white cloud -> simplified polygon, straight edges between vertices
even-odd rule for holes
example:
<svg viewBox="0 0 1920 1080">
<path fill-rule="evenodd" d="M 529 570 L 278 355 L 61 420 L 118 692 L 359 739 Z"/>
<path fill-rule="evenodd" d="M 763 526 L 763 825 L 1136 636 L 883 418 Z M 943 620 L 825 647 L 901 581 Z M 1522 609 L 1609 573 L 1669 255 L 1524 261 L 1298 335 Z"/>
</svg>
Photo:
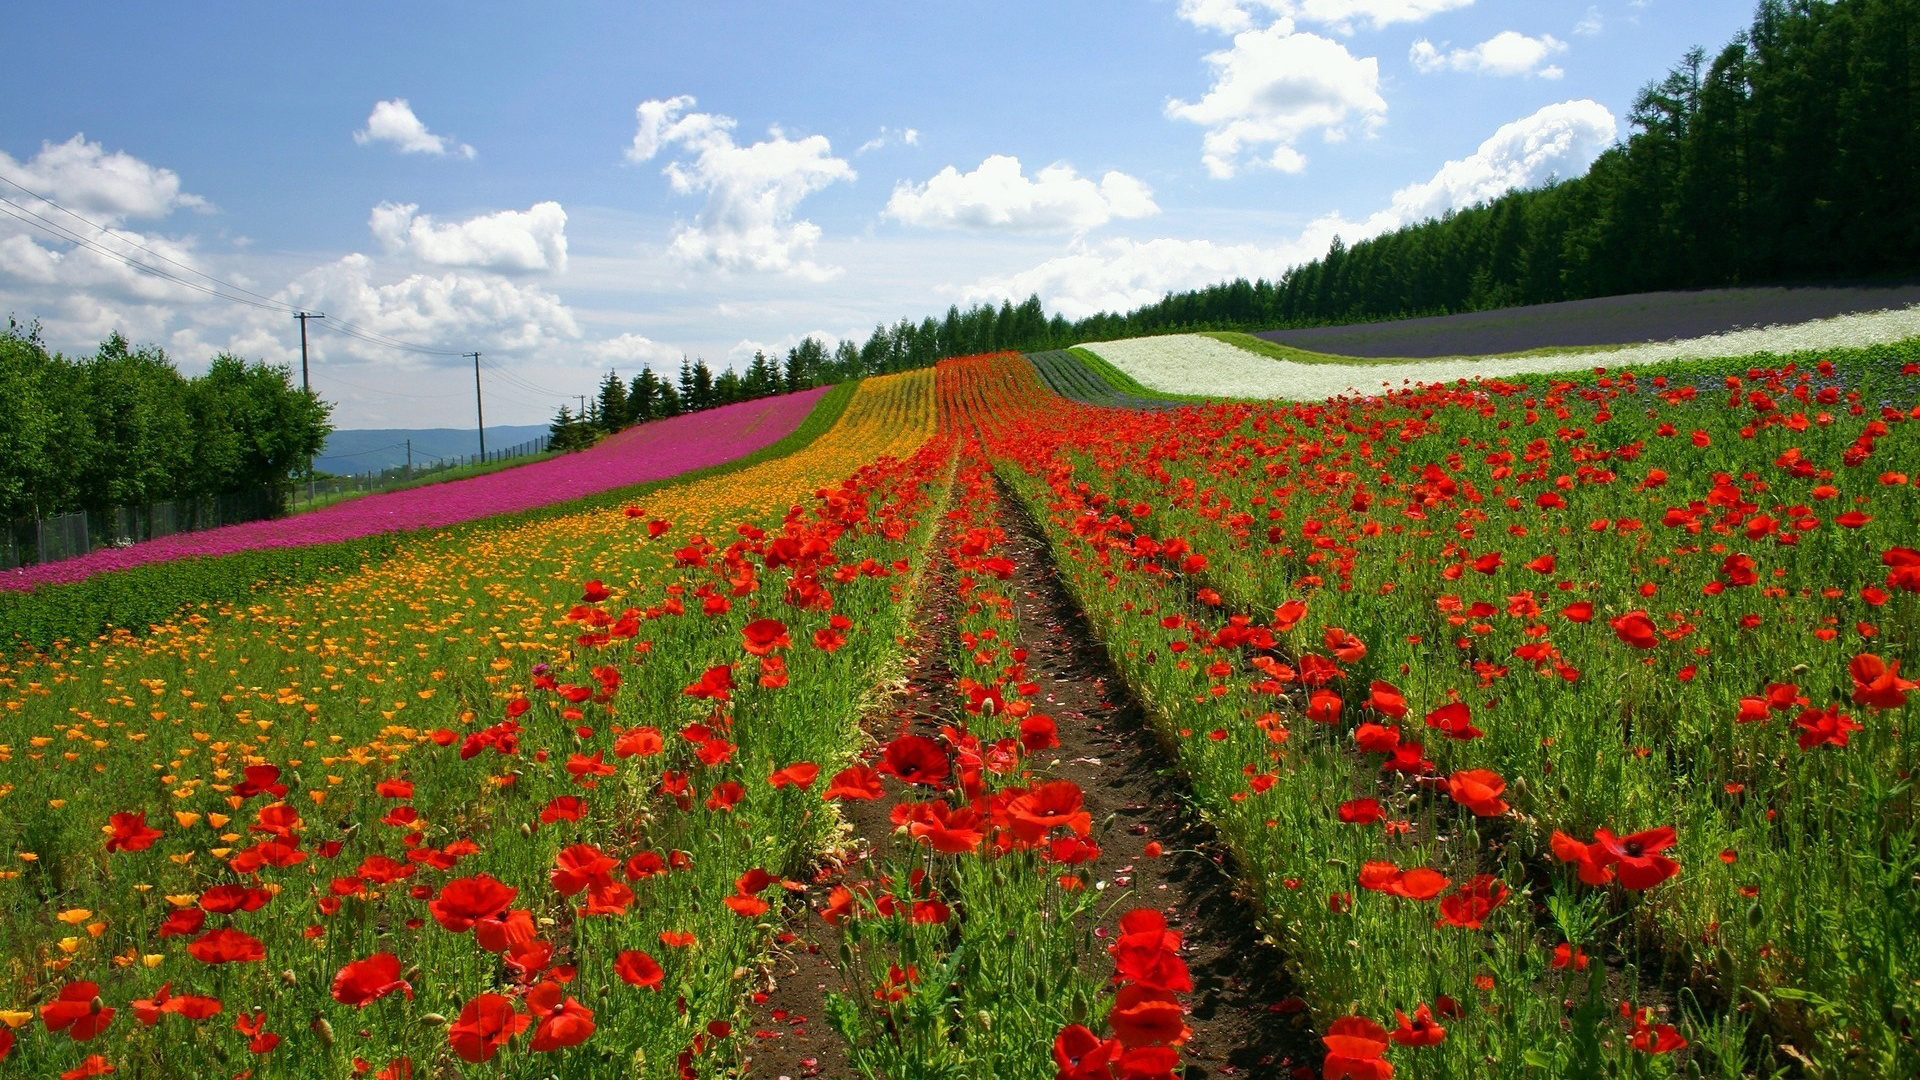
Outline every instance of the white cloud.
<svg viewBox="0 0 1920 1080">
<path fill-rule="evenodd" d="M 1117 218 L 1139 218 L 1159 213 L 1149 188 L 1142 181 L 1117 171 L 1107 171 L 1097 184 L 1063 163 L 1045 167 L 1029 179 L 1016 157 L 993 154 L 973 171 L 963 174 L 950 165 L 923 184 L 899 183 L 882 213 L 910 225 L 1022 231 L 1085 230 Z"/>
<path fill-rule="evenodd" d="M 1298 236 L 1277 244 L 1219 244 L 1206 240 L 1112 240 L 1096 245 L 1077 244 L 1066 254 L 1014 275 L 979 282 L 965 292 L 969 301 L 1015 299 L 1037 293 L 1049 307 L 1075 319 L 1101 311 L 1122 311 L 1158 300 L 1167 293 L 1241 277 L 1275 279 L 1287 269 L 1323 254 L 1336 235 L 1349 244 L 1495 197 L 1513 188 L 1536 186 L 1555 176 L 1568 177 L 1581 173 L 1615 137 L 1617 122 L 1606 108 L 1588 99 L 1550 105 L 1500 128 L 1467 157 L 1446 162 L 1428 180 L 1401 188 L 1384 208 L 1355 223 L 1333 213 L 1314 220 Z"/>
<path fill-rule="evenodd" d="M 525 211 L 503 211 L 448 224 L 437 224 L 431 216 L 417 213 L 417 204 L 382 203 L 373 210 L 368 221 L 371 232 L 389 252 L 404 252 L 422 262 L 436 266 L 484 269 L 502 273 L 562 273 L 567 265 L 566 213 L 559 203 L 546 200 Z"/>
<path fill-rule="evenodd" d="M 570 309 L 554 294 L 498 277 L 449 272 L 435 275 L 416 273 L 383 285 L 375 261 L 357 252 L 315 268 L 296 278 L 281 294 L 290 304 L 351 322 L 381 335 L 431 347 L 488 349 L 523 355 L 579 339 L 582 333 Z M 328 336 L 329 345 L 365 359 L 392 362 L 396 356 L 393 350 L 351 338 Z"/>
<path fill-rule="evenodd" d="M 62 143 L 43 142 L 40 151 L 28 161 L 18 161 L 0 150 L 0 176 L 101 224 L 115 224 L 130 219 L 157 219 L 179 208 L 210 210 L 208 203 L 199 196 L 182 193 L 179 177 L 171 170 L 151 165 L 122 151 L 107 153 L 100 143 L 88 142 L 81 133 Z M 85 227 L 55 211 L 49 214 L 65 227 Z"/>
<path fill-rule="evenodd" d="M 1410 60 L 1416 70 L 1426 74 L 1446 70 L 1501 76 L 1534 76 L 1556 80 L 1564 74 L 1560 67 L 1546 63 L 1549 57 L 1567 51 L 1568 45 L 1548 34 L 1533 38 L 1509 29 L 1475 46 L 1443 52 L 1425 39 L 1418 41 L 1411 47 Z"/>
<path fill-rule="evenodd" d="M 624 367 L 637 374 L 641 367 L 651 366 L 659 373 L 671 366 L 676 368 L 683 354 L 681 349 L 651 339 L 642 335 L 627 332 L 589 345 L 586 351 L 597 361 L 618 368 Z"/>
<path fill-rule="evenodd" d="M 432 134 L 412 110 L 405 98 L 377 102 L 373 107 L 365 128 L 353 134 L 356 144 L 365 145 L 374 142 L 387 142 L 403 153 L 422 153 L 437 156 L 455 155 L 471 159 L 477 154 L 472 146 L 458 142 L 451 137 Z"/>
<path fill-rule="evenodd" d="M 1267 153 L 1262 163 L 1285 172 L 1299 172 L 1306 161 L 1294 144 L 1315 130 L 1331 141 L 1344 138 L 1353 122 L 1369 132 L 1384 121 L 1387 105 L 1379 92 L 1378 61 L 1374 58 L 1356 58 L 1339 42 L 1310 33 L 1295 33 L 1291 22 L 1283 18 L 1264 30 L 1236 33 L 1231 48 L 1209 54 L 1205 59 L 1214 69 L 1214 84 L 1199 102 L 1169 101 L 1166 115 L 1204 126 L 1203 159 L 1212 177 L 1231 178 L 1238 171 L 1244 152 L 1258 149 Z"/>
<path fill-rule="evenodd" d="M 1590 6 L 1583 17 L 1574 27 L 1573 33 L 1585 36 L 1597 35 L 1604 30 L 1604 19 L 1598 7 Z"/>
<path fill-rule="evenodd" d="M 1468 6 L 1474 0 L 1180 0 L 1178 16 L 1198 27 L 1229 33 L 1239 33 L 1267 20 L 1292 19 L 1323 25 L 1343 34 L 1350 34 L 1362 21 L 1374 30 L 1391 24 L 1420 22 L 1434 15 Z"/>
<path fill-rule="evenodd" d="M 829 140 L 819 134 L 792 140 L 775 127 L 763 141 L 740 147 L 733 139 L 734 118 L 690 111 L 696 99 L 683 94 L 672 99 L 644 101 L 636 108 L 637 131 L 626 155 L 631 162 L 647 161 L 671 147 L 681 154 L 663 170 L 676 192 L 706 195 L 706 204 L 693 223 L 675 231 L 669 252 L 687 264 L 726 271 L 782 272 L 813 281 L 834 277 L 839 269 L 819 265 L 806 258 L 822 233 L 811 221 L 793 219 L 800 201 L 833 183 L 857 177 L 847 161 L 833 156 Z"/>
<path fill-rule="evenodd" d="M 917 129 L 910 127 L 896 130 L 883 126 L 875 137 L 860 145 L 855 151 L 856 156 L 860 155 L 892 145 L 917 146 L 920 140 L 920 134 Z"/>
<path fill-rule="evenodd" d="M 183 192 L 178 174 L 76 136 L 63 143 L 45 142 L 36 156 L 22 162 L 0 151 L 0 176 L 43 197 L 39 199 L 0 185 L 0 193 L 41 219 L 40 223 L 0 214 L 0 289 L 9 308 L 23 317 L 41 317 L 52 330 L 72 330 L 71 341 L 97 341 L 117 328 L 155 332 L 165 324 L 168 308 L 196 309 L 210 299 L 204 292 L 137 269 L 128 259 L 193 280 L 192 272 L 208 269 L 192 237 L 175 237 L 128 228 L 128 219 L 159 219 L 178 209 L 208 210 L 205 199 Z"/>
</svg>

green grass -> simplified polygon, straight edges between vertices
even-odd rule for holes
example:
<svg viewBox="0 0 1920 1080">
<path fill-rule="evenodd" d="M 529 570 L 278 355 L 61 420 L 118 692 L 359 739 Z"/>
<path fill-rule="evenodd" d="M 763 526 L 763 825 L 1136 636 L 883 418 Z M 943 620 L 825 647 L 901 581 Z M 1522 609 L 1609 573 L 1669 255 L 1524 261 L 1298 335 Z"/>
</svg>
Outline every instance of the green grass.
<svg viewBox="0 0 1920 1080">
<path fill-rule="evenodd" d="M 26 592 L 0 592 L 0 652 L 10 645 L 48 650 L 58 642 L 83 642 L 118 626 L 139 634 L 169 618 L 189 602 L 240 601 L 262 588 L 305 585 L 381 562 L 429 535 L 453 541 L 630 501 L 666 487 L 737 471 L 799 451 L 829 431 L 845 411 L 859 383 L 852 381 L 831 387 L 793 433 L 745 457 L 634 487 L 618 489 L 571 501 L 437 529 L 387 533 L 331 544 L 254 551 L 157 563 L 99 575 L 80 582 L 45 586 Z"/>
<path fill-rule="evenodd" d="M 1065 351 L 1086 365 L 1109 386 L 1119 392 L 1149 399 L 1187 403 L 1209 403 L 1220 400 L 1204 396 L 1172 394 L 1146 387 L 1126 373 L 1083 346 L 1076 346 Z"/>
</svg>

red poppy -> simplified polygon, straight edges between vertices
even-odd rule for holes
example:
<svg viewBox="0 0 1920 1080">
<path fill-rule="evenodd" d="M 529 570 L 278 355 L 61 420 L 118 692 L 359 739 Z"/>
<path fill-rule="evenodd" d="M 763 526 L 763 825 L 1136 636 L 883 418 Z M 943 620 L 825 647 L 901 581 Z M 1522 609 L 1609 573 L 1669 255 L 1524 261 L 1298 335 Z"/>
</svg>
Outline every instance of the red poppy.
<svg viewBox="0 0 1920 1080">
<path fill-rule="evenodd" d="M 547 1052 L 580 1044 L 593 1034 L 595 1027 L 592 1020 L 593 1011 L 584 1007 L 576 1000 L 565 995 L 564 987 L 559 982 L 545 981 L 531 989 L 526 998 L 528 1013 L 537 1025 L 530 1046 L 536 1052 Z"/>
<path fill-rule="evenodd" d="M 489 993 L 479 995 L 469 1000 L 462 1009 L 456 1022 L 449 1027 L 449 1040 L 457 1055 L 469 1063 L 481 1063 L 489 1060 L 516 1035 L 525 1030 L 532 1020 L 530 1016 L 516 1012 L 512 1000 L 502 995 Z"/>
<path fill-rule="evenodd" d="M 938 854 L 969 854 L 976 850 L 984 838 L 985 822 L 973 808 L 954 809 L 944 801 L 916 804 L 916 814 L 909 826 L 909 833 L 917 840 L 925 840 Z"/>
<path fill-rule="evenodd" d="M 1384 819 L 1384 810 L 1378 800 L 1373 798 L 1358 798 L 1341 804 L 1337 809 L 1338 819 L 1343 823 L 1367 825 L 1376 823 Z"/>
<path fill-rule="evenodd" d="M 1890 569 L 1885 584 L 1891 589 L 1920 593 L 1920 550 L 1902 547 L 1892 547 L 1882 555 L 1882 564 Z"/>
<path fill-rule="evenodd" d="M 885 746 L 881 760 L 874 768 L 878 772 L 894 776 L 903 782 L 938 787 L 943 786 L 950 773 L 950 764 L 947 754 L 933 739 L 918 734 L 908 734 L 897 737 Z"/>
<path fill-rule="evenodd" d="M 1022 750 L 1027 753 L 1035 753 L 1060 746 L 1056 722 L 1049 717 L 1039 714 L 1032 714 L 1019 721 L 1019 740 Z"/>
<path fill-rule="evenodd" d="M 1676 875 L 1680 868 L 1678 863 L 1660 854 L 1678 842 L 1673 826 L 1662 826 L 1657 828 L 1617 838 L 1606 829 L 1595 829 L 1595 847 L 1602 849 L 1616 868 L 1619 882 L 1625 889 L 1638 890 L 1650 888 Z"/>
<path fill-rule="evenodd" d="M 537 938 L 537 929 L 530 912 L 523 910 L 510 910 L 473 922 L 473 928 L 477 944 L 488 952 L 503 953 L 510 949 L 524 947 Z"/>
<path fill-rule="evenodd" d="M 1274 614 L 1274 628 L 1277 632 L 1284 633 L 1291 631 L 1307 614 L 1307 606 L 1304 601 L 1290 600 L 1284 602 L 1277 607 Z"/>
<path fill-rule="evenodd" d="M 765 657 L 775 648 L 790 647 L 791 642 L 787 627 L 779 621 L 771 618 L 763 618 L 748 622 L 742 629 L 745 651 L 751 655 Z"/>
<path fill-rule="evenodd" d="M 625 982 L 634 986 L 645 987 L 658 993 L 664 980 L 664 971 L 650 955 L 640 950 L 626 950 L 617 955 L 614 966 L 616 974 Z"/>
<path fill-rule="evenodd" d="M 103 830 L 108 836 L 106 847 L 109 852 L 137 852 L 147 850 L 163 833 L 146 825 L 145 811 L 127 813 L 116 813 L 111 815 L 110 822 Z"/>
<path fill-rule="evenodd" d="M 555 856 L 555 867 L 550 873 L 550 883 L 562 896 L 573 896 L 594 883 L 610 880 L 610 873 L 619 863 L 618 859 L 606 855 L 591 844 L 577 844 L 564 849 Z"/>
<path fill-rule="evenodd" d="M 170 912 L 157 931 L 158 936 L 162 938 L 189 936 L 198 933 L 204 925 L 207 914 L 204 910 L 197 908 L 178 909 Z"/>
<path fill-rule="evenodd" d="M 1562 616 L 1574 622 L 1583 623 L 1591 621 L 1594 611 L 1594 605 L 1590 602 L 1582 601 L 1567 605 L 1561 611 Z"/>
<path fill-rule="evenodd" d="M 586 582 L 581 599 L 586 603 L 598 603 L 609 598 L 611 593 L 601 580 L 596 579 Z"/>
<path fill-rule="evenodd" d="M 1403 1012 L 1396 1010 L 1397 1029 L 1388 1033 L 1387 1038 L 1394 1043 L 1406 1046 L 1430 1046 L 1439 1044 L 1446 1038 L 1446 1029 L 1435 1021 L 1427 1004 L 1420 1004 L 1411 1019 Z"/>
<path fill-rule="evenodd" d="M 1486 769 L 1470 769 L 1454 772 L 1447 780 L 1449 793 L 1455 801 L 1480 817 L 1495 817 L 1506 813 L 1511 806 L 1499 797 L 1504 792 L 1505 782 L 1498 774 Z"/>
<path fill-rule="evenodd" d="M 1337 722 L 1343 705 L 1343 699 L 1337 694 L 1327 689 L 1316 689 L 1310 696 L 1306 713 L 1307 718 L 1313 722 L 1331 724 Z"/>
<path fill-rule="evenodd" d="M 1055 781 L 1040 784 L 1008 801 L 1006 808 L 1008 826 L 1021 841 L 1028 844 L 1036 844 L 1054 828 L 1063 827 L 1082 837 L 1089 836 L 1091 824 L 1090 814 L 1085 810 L 1083 793 L 1078 785 L 1070 781 Z"/>
<path fill-rule="evenodd" d="M 1463 702 L 1452 702 L 1426 714 L 1425 719 L 1427 726 L 1441 732 L 1450 738 L 1468 740 L 1480 738 L 1484 733 L 1472 725 L 1469 707 Z"/>
<path fill-rule="evenodd" d="M 731 691 L 735 685 L 731 666 L 721 665 L 708 668 L 702 675 L 700 679 L 683 690 L 685 696 L 724 702 L 731 700 Z"/>
<path fill-rule="evenodd" d="M 63 987 L 54 1001 L 41 1006 L 42 1021 L 49 1032 L 66 1031 L 74 1041 L 88 1041 L 108 1028 L 117 1011 L 101 1002 L 98 984 L 88 981 L 71 982 Z"/>
<path fill-rule="evenodd" d="M 1103 1040 L 1084 1025 L 1075 1024 L 1062 1029 L 1057 1036 L 1053 1048 L 1053 1058 L 1057 1067 L 1056 1080 L 1111 1080 L 1110 1064 L 1122 1048 L 1118 1040 Z"/>
<path fill-rule="evenodd" d="M 444 885 L 439 894 L 428 906 L 430 912 L 443 928 L 455 933 L 465 932 L 481 919 L 495 918 L 505 911 L 517 896 L 518 890 L 483 873 L 472 877 L 453 880 Z"/>
<path fill-rule="evenodd" d="M 1116 1039 L 1125 1047 L 1164 1045 L 1179 1046 L 1191 1036 L 1191 1029 L 1184 1023 L 1184 1010 L 1173 993 L 1140 984 L 1129 984 L 1119 989 L 1108 1016 L 1108 1023 Z"/>
<path fill-rule="evenodd" d="M 1487 916 L 1505 902 L 1509 891 L 1505 883 L 1490 875 L 1480 874 L 1440 901 L 1440 917 L 1435 926 L 1451 926 L 1469 929 L 1481 929 Z"/>
<path fill-rule="evenodd" d="M 1897 659 L 1889 663 L 1875 654 L 1868 653 L 1855 656 L 1848 666 L 1853 682 L 1852 700 L 1855 704 L 1887 709 L 1903 707 L 1907 701 L 1907 691 L 1920 689 L 1920 684 L 1898 677 L 1900 663 Z"/>
<path fill-rule="evenodd" d="M 1552 833 L 1550 840 L 1551 850 L 1558 860 L 1576 864 L 1581 882 L 1591 885 L 1606 885 L 1614 879 L 1610 854 L 1599 845 L 1582 843 L 1557 830 Z"/>
<path fill-rule="evenodd" d="M 269 794 L 277 798 L 284 797 L 288 790 L 287 785 L 278 781 L 282 771 L 278 766 L 270 764 L 246 766 L 243 771 L 244 780 L 233 788 L 233 794 L 242 799 L 247 799 L 260 794 Z"/>
<path fill-rule="evenodd" d="M 835 775 L 823 795 L 824 799 L 846 799 L 860 801 L 880 800 L 885 794 L 879 774 L 873 769 L 859 764 L 843 770 Z"/>
<path fill-rule="evenodd" d="M 1180 1063 L 1180 1051 L 1172 1047 L 1158 1046 L 1125 1048 L 1114 1062 L 1115 1074 L 1120 1080 L 1176 1080 L 1175 1073 Z"/>
<path fill-rule="evenodd" d="M 567 795 L 554 797 L 542 808 L 539 817 L 543 823 L 551 824 L 563 821 L 576 822 L 582 820 L 586 807 L 586 801 L 576 796 Z"/>
<path fill-rule="evenodd" d="M 111 1074 L 117 1071 L 107 1058 L 98 1054 L 90 1054 L 79 1065 L 60 1074 L 61 1080 L 79 1080 Z"/>
<path fill-rule="evenodd" d="M 207 933 L 188 945 L 188 951 L 194 958 L 210 965 L 234 962 L 257 962 L 265 959 L 266 952 L 264 944 L 252 936 L 231 927 L 224 927 Z"/>
<path fill-rule="evenodd" d="M 819 774 L 819 766 L 811 763 L 797 763 L 782 768 L 769 776 L 769 784 L 776 789 L 791 786 L 803 791 L 809 789 Z"/>
<path fill-rule="evenodd" d="M 1688 1046 L 1688 1041 L 1671 1025 L 1665 1024 L 1650 1026 L 1637 1020 L 1630 1041 L 1634 1049 L 1654 1055 L 1669 1053 Z"/>
<path fill-rule="evenodd" d="M 1645 611 L 1633 611 L 1609 621 L 1620 641 L 1636 649 L 1652 649 L 1660 643 L 1660 636 L 1656 626 Z"/>
<path fill-rule="evenodd" d="M 1809 751 L 1821 745 L 1847 747 L 1852 732 L 1862 730 L 1863 726 L 1838 710 L 1838 705 L 1830 705 L 1822 709 L 1808 709 L 1802 712 L 1794 722 L 1802 730 L 1797 740 L 1800 750 Z"/>
<path fill-rule="evenodd" d="M 1349 1016 L 1334 1020 L 1321 1040 L 1329 1051 L 1322 1067 L 1324 1080 L 1388 1080 L 1393 1074 L 1393 1066 L 1382 1058 L 1388 1047 L 1388 1037 L 1384 1028 L 1365 1017 Z"/>
<path fill-rule="evenodd" d="M 361 1008 L 397 990 L 403 991 L 408 1000 L 413 1000 L 414 993 L 410 983 L 401 978 L 400 964 L 395 954 L 380 952 L 365 959 L 348 963 L 337 973 L 331 988 L 332 997 L 338 1002 Z"/>
<path fill-rule="evenodd" d="M 1370 695 L 1365 704 L 1373 710 L 1393 719 L 1400 719 L 1406 715 L 1408 709 L 1403 693 L 1391 684 L 1376 680 L 1371 683 Z"/>
</svg>

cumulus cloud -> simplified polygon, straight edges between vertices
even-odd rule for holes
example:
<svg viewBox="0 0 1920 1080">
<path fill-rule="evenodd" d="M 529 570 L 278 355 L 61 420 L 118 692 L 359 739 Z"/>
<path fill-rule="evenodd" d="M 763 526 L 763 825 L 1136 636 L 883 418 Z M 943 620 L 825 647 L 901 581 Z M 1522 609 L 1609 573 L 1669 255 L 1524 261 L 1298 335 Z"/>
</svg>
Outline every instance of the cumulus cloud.
<svg viewBox="0 0 1920 1080">
<path fill-rule="evenodd" d="M 430 215 L 419 214 L 417 204 L 383 203 L 373 209 L 369 221 L 370 232 L 390 252 L 403 252 L 421 262 L 436 266 L 483 269 L 507 274 L 564 272 L 567 262 L 566 213 L 559 203 L 546 200 L 525 211 L 503 211 L 446 224 L 436 223 Z"/>
<path fill-rule="evenodd" d="M 555 294 L 499 277 L 455 272 L 437 274 L 415 273 L 385 284 L 373 259 L 356 252 L 301 274 L 283 290 L 285 299 L 294 306 L 328 313 L 385 336 L 429 346 L 489 347 L 502 352 L 526 354 L 579 338 L 582 334 L 571 310 Z M 393 351 L 350 338 L 329 338 L 336 346 L 363 358 L 392 360 Z"/>
<path fill-rule="evenodd" d="M 1567 44 L 1548 34 L 1535 38 L 1509 30 L 1500 33 L 1476 46 L 1443 51 L 1428 40 L 1417 41 L 1411 48 L 1410 60 L 1415 69 L 1423 73 L 1451 71 L 1502 76 L 1534 76 L 1551 79 L 1560 78 L 1564 73 L 1562 69 L 1547 62 L 1551 56 L 1567 51 Z"/>
<path fill-rule="evenodd" d="M 375 142 L 389 143 L 402 153 L 421 153 L 436 156 L 458 156 L 471 159 L 477 154 L 472 146 L 458 142 L 452 137 L 433 134 L 415 114 L 405 98 L 376 102 L 371 111 L 365 127 L 353 134 L 356 144 L 365 145 Z"/>
<path fill-rule="evenodd" d="M 780 272 L 815 281 L 835 276 L 839 269 L 818 265 L 807 257 L 822 233 L 818 226 L 794 216 L 800 202 L 813 192 L 857 176 L 847 161 L 833 156 L 829 140 L 819 134 L 791 140 L 778 128 L 770 129 L 768 139 L 741 147 L 731 135 L 737 121 L 728 116 L 690 111 L 697 102 L 691 95 L 643 102 L 636 109 L 637 129 L 626 155 L 631 162 L 645 162 L 669 150 L 679 155 L 662 170 L 678 193 L 705 195 L 705 205 L 692 223 L 675 230 L 669 251 L 685 264 L 727 271 Z"/>
<path fill-rule="evenodd" d="M 1536 186 L 1553 177 L 1579 175 L 1615 137 L 1617 122 L 1608 109 L 1588 99 L 1552 104 L 1500 128 L 1469 156 L 1444 163 L 1429 179 L 1396 190 L 1388 205 L 1357 222 L 1333 213 L 1314 220 L 1299 235 L 1277 244 L 1220 244 L 1207 240 L 1111 240 L 1096 244 L 1077 244 L 1066 254 L 1007 277 L 980 281 L 967 291 L 967 299 L 995 301 L 1038 294 L 1049 307 L 1075 319 L 1101 311 L 1121 311 L 1158 300 L 1167 293 L 1240 277 L 1274 279 L 1290 267 L 1322 255 L 1336 235 L 1352 243 L 1495 197 L 1513 188 Z"/>
<path fill-rule="evenodd" d="M 39 152 L 23 163 L 0 150 L 0 176 L 104 225 L 134 219 L 159 219 L 180 208 L 210 210 L 204 198 L 182 192 L 180 178 L 171 170 L 153 166 L 122 151 L 107 152 L 101 144 L 87 141 L 84 134 L 76 134 L 64 143 L 43 142 Z M 66 225 L 78 224 L 68 219 Z"/>
<path fill-rule="evenodd" d="M 1595 101 L 1583 99 L 1548 105 L 1530 115 L 1502 126 L 1469 156 L 1444 163 L 1431 179 L 1396 190 L 1389 207 L 1368 218 L 1362 235 L 1371 236 L 1501 195 L 1511 189 L 1538 186 L 1551 178 L 1578 175 L 1616 138 L 1617 121 L 1608 109 Z"/>
<path fill-rule="evenodd" d="M 855 151 L 856 156 L 861 155 L 891 145 L 918 146 L 920 138 L 920 134 L 917 129 L 910 127 L 896 130 L 883 126 L 875 137 L 860 145 Z"/>
<path fill-rule="evenodd" d="M 20 314 L 41 317 L 53 328 L 69 328 L 78 340 L 97 340 L 120 326 L 156 331 L 166 322 L 160 306 L 196 306 L 208 300 L 206 293 L 130 266 L 128 259 L 187 277 L 207 268 L 192 236 L 176 237 L 128 227 L 130 219 L 163 219 L 178 209 L 210 210 L 204 198 L 184 192 L 178 174 L 76 135 L 63 143 L 45 142 L 34 157 L 22 162 L 0 151 L 0 177 L 41 197 L 37 199 L 11 187 L 0 186 L 0 192 L 43 221 L 37 223 L 0 214 L 0 298 Z"/>
<path fill-rule="evenodd" d="M 1387 105 L 1379 92 L 1378 61 L 1374 58 L 1356 58 L 1340 43 L 1312 33 L 1295 32 L 1291 21 L 1282 19 L 1263 30 L 1246 30 L 1235 35 L 1231 48 L 1209 54 L 1205 59 L 1214 70 L 1214 83 L 1198 102 L 1170 101 L 1166 107 L 1167 116 L 1204 126 L 1203 159 L 1210 174 L 1218 179 L 1234 177 L 1249 150 L 1265 154 L 1258 162 L 1285 172 L 1299 172 L 1306 162 L 1295 144 L 1315 130 L 1331 141 L 1344 138 L 1355 125 L 1369 132 L 1384 122 Z"/>
<path fill-rule="evenodd" d="M 1085 230 L 1117 218 L 1139 218 L 1159 213 L 1149 188 L 1142 181 L 1117 171 L 1106 172 L 1097 184 L 1063 163 L 1046 166 L 1029 179 L 1016 157 L 993 154 L 972 171 L 963 174 L 950 165 L 923 184 L 899 183 L 882 213 L 910 225 L 1017 231 Z"/>
<path fill-rule="evenodd" d="M 658 371 L 677 365 L 683 355 L 682 350 L 638 334 L 628 332 L 587 345 L 586 351 L 597 362 L 619 368 L 625 367 L 636 374 L 641 367 L 652 366 Z"/>
<path fill-rule="evenodd" d="M 1238 33 L 1270 20 L 1295 19 L 1325 26 L 1348 35 L 1362 22 L 1373 30 L 1397 23 L 1420 22 L 1434 15 L 1468 6 L 1474 0 L 1181 0 L 1177 11 L 1180 17 L 1198 27 L 1229 33 Z"/>
</svg>

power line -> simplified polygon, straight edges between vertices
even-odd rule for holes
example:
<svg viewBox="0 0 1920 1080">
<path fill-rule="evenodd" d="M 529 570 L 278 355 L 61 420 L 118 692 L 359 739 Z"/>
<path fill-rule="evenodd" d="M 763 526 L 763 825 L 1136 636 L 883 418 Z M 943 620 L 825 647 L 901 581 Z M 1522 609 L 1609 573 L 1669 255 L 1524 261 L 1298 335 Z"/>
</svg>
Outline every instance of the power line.
<svg viewBox="0 0 1920 1080">
<path fill-rule="evenodd" d="M 210 286 L 185 278 L 108 248 L 86 237 L 72 231 L 7 198 L 0 195 L 0 212 L 53 235 L 57 238 L 87 249 L 139 271 L 186 288 L 217 298 L 277 312 L 289 312 L 293 310 L 283 305 L 263 303 L 243 297 L 230 295 Z"/>
<path fill-rule="evenodd" d="M 61 205 L 50 198 L 0 175 L 0 183 L 4 183 L 43 202 L 71 218 L 104 234 L 113 236 L 116 241 L 129 245 L 233 292 L 242 294 L 276 307 L 287 308 L 285 304 L 272 298 L 222 280 L 128 238 Z"/>
</svg>

